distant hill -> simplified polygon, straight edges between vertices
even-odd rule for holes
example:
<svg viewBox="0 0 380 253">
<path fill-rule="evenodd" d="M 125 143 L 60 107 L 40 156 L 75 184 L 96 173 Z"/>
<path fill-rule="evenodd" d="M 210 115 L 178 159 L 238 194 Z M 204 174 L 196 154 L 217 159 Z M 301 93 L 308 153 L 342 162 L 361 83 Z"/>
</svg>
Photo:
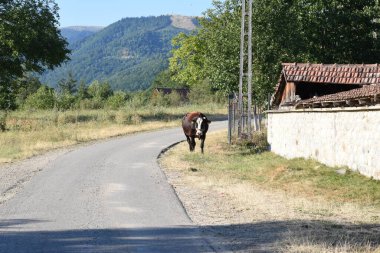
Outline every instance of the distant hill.
<svg viewBox="0 0 380 253">
<path fill-rule="evenodd" d="M 70 27 L 65 27 L 60 29 L 61 31 L 62 36 L 66 38 L 70 45 L 72 45 L 77 42 L 82 40 L 96 33 L 105 27 L 93 26 L 72 26 Z"/>
<path fill-rule="evenodd" d="M 53 71 L 49 71 L 41 76 L 41 81 L 55 88 L 59 80 L 67 77 L 70 71 L 77 80 L 82 80 L 89 84 L 94 80 L 108 81 L 114 89 L 120 89 L 129 91 L 140 90 L 148 88 L 157 74 L 166 68 L 168 64 L 168 58 L 171 48 L 171 41 L 174 36 L 181 32 L 188 32 L 195 28 L 196 20 L 190 17 L 172 16 L 161 16 L 157 17 L 125 18 L 117 22 L 94 33 L 86 38 L 79 40 L 77 39 L 69 45 L 72 50 L 71 61 Z M 68 41 L 73 41 L 74 36 Z M 64 36 L 68 36 L 66 30 Z M 73 30 L 69 31 L 74 34 Z"/>
</svg>

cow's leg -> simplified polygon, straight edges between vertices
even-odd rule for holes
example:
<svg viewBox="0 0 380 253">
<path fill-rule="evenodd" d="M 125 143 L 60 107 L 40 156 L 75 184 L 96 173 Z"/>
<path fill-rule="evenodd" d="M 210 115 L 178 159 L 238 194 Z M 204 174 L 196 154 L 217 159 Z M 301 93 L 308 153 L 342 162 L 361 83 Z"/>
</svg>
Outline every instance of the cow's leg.
<svg viewBox="0 0 380 253">
<path fill-rule="evenodd" d="M 195 139 L 194 137 L 191 137 L 191 151 L 194 151 L 195 149 L 196 144 Z"/>
<path fill-rule="evenodd" d="M 201 138 L 201 142 L 200 144 L 202 155 L 204 152 L 204 144 L 206 136 L 203 136 L 203 138 Z"/>
<path fill-rule="evenodd" d="M 187 141 L 188 142 L 190 151 L 192 151 L 192 144 L 189 136 L 186 135 Z"/>
</svg>

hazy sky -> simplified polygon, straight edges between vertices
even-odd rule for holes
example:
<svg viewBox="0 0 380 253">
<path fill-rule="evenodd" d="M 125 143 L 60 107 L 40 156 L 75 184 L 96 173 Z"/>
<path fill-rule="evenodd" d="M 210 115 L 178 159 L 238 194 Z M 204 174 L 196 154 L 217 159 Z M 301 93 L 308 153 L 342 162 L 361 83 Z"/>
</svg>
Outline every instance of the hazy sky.
<svg viewBox="0 0 380 253">
<path fill-rule="evenodd" d="M 176 14 L 192 16 L 200 16 L 204 11 L 212 6 L 212 0 L 56 0 L 56 2 L 60 8 L 60 26 L 63 27 L 78 25 L 106 26 L 125 17 L 156 16 L 170 14 Z"/>
</svg>

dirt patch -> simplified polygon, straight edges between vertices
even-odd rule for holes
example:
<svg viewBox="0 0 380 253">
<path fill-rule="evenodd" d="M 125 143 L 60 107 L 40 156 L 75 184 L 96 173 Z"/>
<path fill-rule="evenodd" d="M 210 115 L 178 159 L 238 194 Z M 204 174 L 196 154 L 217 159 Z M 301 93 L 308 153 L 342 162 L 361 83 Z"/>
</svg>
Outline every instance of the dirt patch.
<svg viewBox="0 0 380 253">
<path fill-rule="evenodd" d="M 208 173 L 201 167 L 197 167 L 182 157 L 187 152 L 186 143 L 181 143 L 163 155 L 160 160 L 161 166 L 165 172 L 169 181 L 173 186 L 192 220 L 198 225 L 202 227 L 205 233 L 216 238 L 217 244 L 234 252 L 380 252 L 380 211 L 377 207 L 355 205 L 351 203 L 339 204 L 326 201 L 294 196 L 283 190 L 269 190 L 242 180 L 233 179 L 220 173 Z M 285 170 L 285 167 L 279 167 L 271 176 L 276 177 L 276 173 Z"/>
</svg>

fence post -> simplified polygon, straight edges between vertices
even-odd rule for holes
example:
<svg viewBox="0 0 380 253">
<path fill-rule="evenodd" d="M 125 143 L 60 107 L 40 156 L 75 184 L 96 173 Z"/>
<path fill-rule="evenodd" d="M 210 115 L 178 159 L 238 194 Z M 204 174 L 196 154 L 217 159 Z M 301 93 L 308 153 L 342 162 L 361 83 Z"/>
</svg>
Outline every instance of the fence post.
<svg viewBox="0 0 380 253">
<path fill-rule="evenodd" d="M 232 138 L 232 126 L 234 123 L 233 111 L 234 109 L 234 94 L 229 94 L 228 99 L 228 144 L 231 144 Z"/>
</svg>

